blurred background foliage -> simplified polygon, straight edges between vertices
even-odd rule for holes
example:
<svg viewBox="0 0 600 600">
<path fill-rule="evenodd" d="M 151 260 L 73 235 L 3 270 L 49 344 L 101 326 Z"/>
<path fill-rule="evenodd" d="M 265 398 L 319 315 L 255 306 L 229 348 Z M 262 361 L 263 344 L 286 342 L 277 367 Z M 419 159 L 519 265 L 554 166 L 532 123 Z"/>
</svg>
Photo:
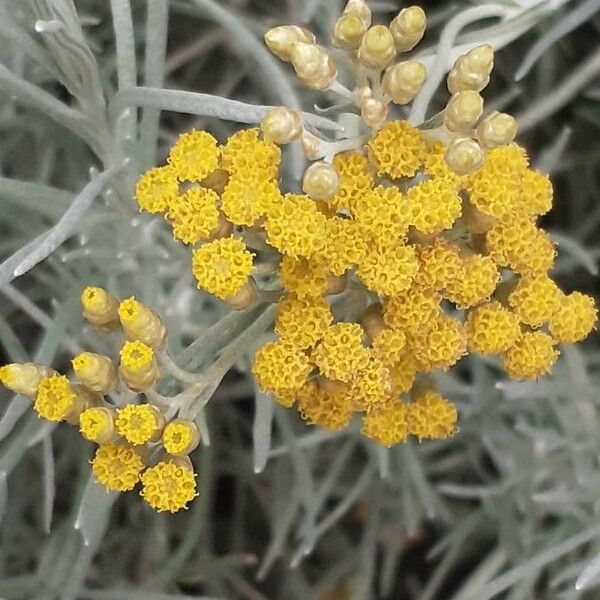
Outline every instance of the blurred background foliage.
<svg viewBox="0 0 600 600">
<path fill-rule="evenodd" d="M 90 447 L 69 427 L 54 428 L 33 416 L 26 400 L 0 392 L 0 597 L 10 599 L 166 600 L 173 598 L 360 600 L 370 598 L 441 600 L 600 598 L 600 347 L 597 333 L 579 347 L 566 347 L 552 376 L 531 384 L 501 380 L 496 362 L 471 356 L 455 374 L 441 377 L 439 383 L 461 408 L 461 432 L 450 440 L 381 450 L 359 437 L 355 426 L 335 435 L 309 427 L 253 389 L 244 359 L 218 389 L 205 412 L 212 442 L 194 452 L 201 494 L 187 513 L 174 516 L 156 515 L 134 496 L 110 496 L 89 481 Z M 137 213 L 132 197 L 133 183 L 140 172 L 163 158 L 177 134 L 192 127 L 208 129 L 222 140 L 242 123 L 259 121 L 253 108 L 220 100 L 224 97 L 255 105 L 327 106 L 328 98 L 298 87 L 288 71 L 263 48 L 260 37 L 269 26 L 286 23 L 309 24 L 324 43 L 343 2 L 330 0 L 13 0 L 0 1 L 0 362 L 34 360 L 65 369 L 71 354 L 83 347 L 105 352 L 104 340 L 83 327 L 77 295 L 84 284 L 106 285 L 122 296 L 134 293 L 165 316 L 174 352 L 196 339 L 226 311 L 194 287 L 185 250 L 175 244 L 161 224 Z M 543 222 L 560 246 L 555 275 L 564 291 L 577 289 L 598 295 L 598 260 L 600 256 L 600 2 L 596 0 L 432 0 L 419 2 L 428 13 L 429 29 L 416 55 L 430 61 L 440 52 L 439 36 L 454 19 L 465 20 L 454 45 L 487 41 L 497 48 L 494 72 L 485 104 L 516 115 L 533 164 L 552 175 L 556 206 Z M 371 1 L 377 21 L 388 22 L 403 5 L 395 1 Z M 444 107 L 448 95 L 442 85 L 428 107 L 428 117 Z M 464 16 L 491 4 L 501 17 L 473 19 Z M 236 321 L 226 335 L 240 334 L 252 314 Z M 161 93 L 159 88 L 212 95 Z M 290 171 L 282 186 L 298 187 Z"/>
</svg>

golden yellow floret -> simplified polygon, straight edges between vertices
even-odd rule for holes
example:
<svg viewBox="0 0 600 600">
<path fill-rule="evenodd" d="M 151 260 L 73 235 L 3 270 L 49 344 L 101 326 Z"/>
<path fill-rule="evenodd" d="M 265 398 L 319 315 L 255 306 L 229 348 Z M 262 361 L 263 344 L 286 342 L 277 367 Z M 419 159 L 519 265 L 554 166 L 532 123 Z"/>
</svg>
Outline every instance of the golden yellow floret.
<svg viewBox="0 0 600 600">
<path fill-rule="evenodd" d="M 558 307 L 562 295 L 557 285 L 551 278 L 544 274 L 531 277 L 521 277 L 508 298 L 508 304 L 522 322 L 535 328 L 540 327 L 550 319 Z"/>
<path fill-rule="evenodd" d="M 349 383 L 357 371 L 367 366 L 370 358 L 369 352 L 363 344 L 364 338 L 364 332 L 359 324 L 353 323 L 338 323 L 329 327 L 321 341 L 313 351 L 310 358 L 318 367 L 321 373 L 328 378 Z"/>
<path fill-rule="evenodd" d="M 521 184 L 522 191 L 519 208 L 519 213 L 526 215 L 533 216 L 544 215 L 552 208 L 553 198 L 553 189 L 552 184 L 548 176 L 540 172 L 527 169 L 522 175 Z"/>
<path fill-rule="evenodd" d="M 200 441 L 200 436 L 197 425 L 192 421 L 181 419 L 175 419 L 167 424 L 163 430 L 162 439 L 162 443 L 164 448 L 167 453 L 173 456 L 184 456 L 190 454 L 198 445 Z"/>
<path fill-rule="evenodd" d="M 247 282 L 253 268 L 253 254 L 249 252 L 241 239 L 231 237 L 227 238 L 221 238 L 205 244 L 193 252 L 192 271 L 197 281 L 199 287 L 224 300 L 235 296 Z"/>
<path fill-rule="evenodd" d="M 335 276 L 339 276 L 343 274 L 350 268 L 361 262 L 367 253 L 367 245 L 361 227 L 355 220 L 338 217 L 327 218 L 325 232 L 325 246 L 320 254 L 327 265 L 328 270 Z"/>
<path fill-rule="evenodd" d="M 407 193 L 407 198 L 412 215 L 412 222 L 418 231 L 425 234 L 432 234 L 452 227 L 456 219 L 460 217 L 462 209 L 461 199 L 454 187 L 439 179 L 430 179 L 410 188 Z"/>
<path fill-rule="evenodd" d="M 156 167 L 149 170 L 140 177 L 136 185 L 135 196 L 137 202 L 140 210 L 155 214 L 165 212 L 170 203 L 176 198 L 179 192 L 179 185 L 176 172 L 169 164 L 168 166 Z"/>
<path fill-rule="evenodd" d="M 239 178 L 248 178 L 253 179 L 258 177 L 264 180 L 276 179 L 281 158 L 281 152 L 278 146 L 270 141 L 259 139 L 259 128 L 253 128 L 238 131 L 231 136 L 221 150 L 222 166 L 231 174 Z"/>
<path fill-rule="evenodd" d="M 331 431 L 336 431 L 345 428 L 351 420 L 354 408 L 349 390 L 346 385 L 333 382 L 329 382 L 325 385 L 320 385 L 315 381 L 309 381 L 299 391 L 297 396 L 298 404 L 298 409 L 303 420 L 310 424 L 317 425 Z"/>
<path fill-rule="evenodd" d="M 267 242 L 282 253 L 296 258 L 301 257 L 308 258 L 323 248 L 325 239 L 326 217 L 318 208 L 317 204 L 309 198 L 301 195 L 287 194 L 282 198 L 281 202 L 272 208 L 267 215 L 265 226 L 267 237 Z"/>
<path fill-rule="evenodd" d="M 254 358 L 252 370 L 257 383 L 263 391 L 277 394 L 284 392 L 299 390 L 307 379 L 311 371 L 308 359 L 302 350 L 282 341 L 275 341 L 266 344 L 257 351 Z"/>
<path fill-rule="evenodd" d="M 370 139 L 368 146 L 369 158 L 376 168 L 379 175 L 386 175 L 396 179 L 402 177 L 412 177 L 421 166 L 427 153 L 427 146 L 420 132 L 406 121 L 389 121 Z"/>
<path fill-rule="evenodd" d="M 178 463 L 173 460 L 160 462 L 156 465 L 145 470 L 141 476 L 142 488 L 140 494 L 151 507 L 158 512 L 168 512 L 175 513 L 182 509 L 186 509 L 188 504 L 197 496 L 196 477 L 192 469 Z"/>
<path fill-rule="evenodd" d="M 164 419 L 161 414 L 156 408 L 146 404 L 129 404 L 117 410 L 116 425 L 117 431 L 130 443 L 134 445 L 143 445 L 151 441 L 156 441 L 162 432 L 164 424 Z"/>
<path fill-rule="evenodd" d="M 82 436 L 89 441 L 102 444 L 107 443 L 115 436 L 114 415 L 114 410 L 103 406 L 89 407 L 81 413 L 79 417 L 79 430 Z"/>
<path fill-rule="evenodd" d="M 347 152 L 336 155 L 332 163 L 339 176 L 339 182 L 338 189 L 335 195 L 327 201 L 329 205 L 338 209 L 352 210 L 356 202 L 360 200 L 364 194 L 373 188 L 374 182 L 373 176 L 369 162 L 365 155 L 355 152 Z"/>
<path fill-rule="evenodd" d="M 413 386 L 418 369 L 418 365 L 413 353 L 408 347 L 399 360 L 390 366 L 391 387 L 392 393 L 395 396 L 408 392 Z"/>
<path fill-rule="evenodd" d="M 415 286 L 435 290 L 442 290 L 456 281 L 456 279 L 462 276 L 463 270 L 463 264 L 459 254 L 459 247 L 441 238 L 436 238 L 433 242 L 427 245 L 420 245 L 416 246 L 416 250 L 419 263 L 419 270 L 415 279 Z"/>
<path fill-rule="evenodd" d="M 370 248 L 366 256 L 359 265 L 356 272 L 358 276 L 368 289 L 374 292 L 389 295 L 398 294 L 409 289 L 418 271 L 418 262 L 414 246 L 397 243 L 390 245 L 377 245 Z"/>
<path fill-rule="evenodd" d="M 420 441 L 424 439 L 441 440 L 453 436 L 456 432 L 456 425 L 458 416 L 456 406 L 435 391 L 426 391 L 415 398 L 407 407 L 407 424 L 409 433 L 416 436 Z"/>
<path fill-rule="evenodd" d="M 371 355 L 366 365 L 357 371 L 350 384 L 350 391 L 355 407 L 361 410 L 369 411 L 376 405 L 386 401 L 389 397 L 392 389 L 391 376 L 389 369 L 383 361 Z"/>
<path fill-rule="evenodd" d="M 135 373 L 144 373 L 149 369 L 154 361 L 154 352 L 152 348 L 137 339 L 136 341 L 126 341 L 120 351 L 121 364 L 130 372 Z"/>
<path fill-rule="evenodd" d="M 171 223 L 174 238 L 186 244 L 194 244 L 208 237 L 217 227 L 219 223 L 219 212 L 217 208 L 218 196 L 213 190 L 199 186 L 195 186 L 188 189 L 185 193 L 178 196 L 169 203 L 165 218 Z"/>
<path fill-rule="evenodd" d="M 372 348 L 374 356 L 387 363 L 395 363 L 400 360 L 404 353 L 407 342 L 407 338 L 404 332 L 398 329 L 390 329 L 384 328 L 377 333 L 373 339 L 372 344 Z"/>
<path fill-rule="evenodd" d="M 445 159 L 447 147 L 442 143 L 437 141 L 429 144 L 424 160 L 423 168 L 426 174 L 435 181 L 439 181 L 448 186 L 456 190 L 463 188 L 467 180 L 466 176 L 456 174 L 448 165 Z"/>
<path fill-rule="evenodd" d="M 395 400 L 391 400 L 376 405 L 368 412 L 363 415 L 361 434 L 365 437 L 377 443 L 386 447 L 390 447 L 405 440 L 408 434 L 407 421 L 407 405 L 401 401 Z"/>
<path fill-rule="evenodd" d="M 98 447 L 94 457 L 91 462 L 92 470 L 96 480 L 102 485 L 106 487 L 107 491 L 116 491 L 120 492 L 129 491 L 133 489 L 140 478 L 140 473 L 144 467 L 143 461 L 137 452 L 133 449 L 127 446 L 119 444 L 105 444 Z"/>
<path fill-rule="evenodd" d="M 499 303 L 494 301 L 482 305 L 470 311 L 465 324 L 469 350 L 485 354 L 494 354 L 502 352 L 514 344 L 519 337 L 521 332 L 518 317 Z"/>
<path fill-rule="evenodd" d="M 388 298 L 384 304 L 384 311 L 383 315 L 385 323 L 392 328 L 410 331 L 415 331 L 419 329 L 436 318 L 440 310 L 439 306 L 441 301 L 441 295 L 430 288 L 426 288 L 419 285 L 413 285 L 411 288 L 397 295 Z"/>
<path fill-rule="evenodd" d="M 460 275 L 447 284 L 444 295 L 447 299 L 456 304 L 458 308 L 463 309 L 469 308 L 487 300 L 494 291 L 500 279 L 500 274 L 494 262 L 490 257 L 475 254 L 463 260 L 462 269 Z"/>
<path fill-rule="evenodd" d="M 329 267 L 325 261 L 317 258 L 313 258 L 309 259 L 284 256 L 281 261 L 279 267 L 279 275 L 281 283 L 284 289 L 300 298 L 314 297 L 323 295 L 327 290 L 329 283 Z"/>
<path fill-rule="evenodd" d="M 237 225 L 251 226 L 268 211 L 277 206 L 281 199 L 279 188 L 274 180 L 248 177 L 247 178 L 232 176 L 227 184 L 222 195 L 222 209 L 228 220 Z"/>
<path fill-rule="evenodd" d="M 217 169 L 219 160 L 219 150 L 217 141 L 212 135 L 205 131 L 193 130 L 180 136 L 175 144 L 170 150 L 167 161 L 179 179 L 183 181 L 201 181 Z"/>
<path fill-rule="evenodd" d="M 446 370 L 457 362 L 460 358 L 466 354 L 466 335 L 463 325 L 458 321 L 440 312 L 435 320 L 423 329 L 416 332 L 413 338 L 414 343 L 413 350 L 416 359 L 423 371 L 427 372 L 437 369 Z"/>
<path fill-rule="evenodd" d="M 280 337 L 282 341 L 302 349 L 306 349 L 315 345 L 322 337 L 332 322 L 333 318 L 330 307 L 326 300 L 321 297 L 304 298 L 300 299 L 296 297 L 290 296 L 279 301 L 275 326 L 275 331 Z"/>
<path fill-rule="evenodd" d="M 75 390 L 65 375 L 54 374 L 43 378 L 39 383 L 34 403 L 34 408 L 39 416 L 50 421 L 57 422 L 64 420 L 77 407 L 77 395 Z"/>
<path fill-rule="evenodd" d="M 506 373 L 513 379 L 536 379 L 544 375 L 549 374 L 559 355 L 559 351 L 555 349 L 555 342 L 551 336 L 541 331 L 524 332 L 519 339 L 503 354 L 503 367 Z"/>
<path fill-rule="evenodd" d="M 555 311 L 549 321 L 549 331 L 556 341 L 563 343 L 574 343 L 585 339 L 595 327 L 598 315 L 594 300 L 591 296 L 586 295 L 579 292 L 574 292 L 567 295 L 562 295 Z"/>
</svg>

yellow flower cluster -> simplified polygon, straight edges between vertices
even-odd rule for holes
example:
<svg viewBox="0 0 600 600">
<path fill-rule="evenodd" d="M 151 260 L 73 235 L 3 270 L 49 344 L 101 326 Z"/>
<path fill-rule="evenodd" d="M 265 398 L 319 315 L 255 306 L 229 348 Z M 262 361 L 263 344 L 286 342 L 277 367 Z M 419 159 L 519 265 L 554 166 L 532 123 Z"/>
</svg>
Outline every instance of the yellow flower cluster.
<svg viewBox="0 0 600 600">
<path fill-rule="evenodd" d="M 158 354 L 165 338 L 165 328 L 159 316 L 132 296 L 121 302 L 102 288 L 88 286 L 81 294 L 83 314 L 88 322 L 99 330 L 120 329 L 125 339 L 120 351 L 120 363 L 117 367 L 109 357 L 89 352 L 82 352 L 72 360 L 76 383 L 44 366 L 31 363 L 14 363 L 0 367 L 0 383 L 12 391 L 30 398 L 39 417 L 54 422 L 65 421 L 78 427 L 82 437 L 98 446 L 90 465 L 96 480 L 110 491 L 131 491 L 140 481 L 142 486 L 140 494 L 154 510 L 175 512 L 183 508 L 197 495 L 194 472 L 187 455 L 198 446 L 200 439 L 195 422 L 175 418 L 168 422 L 160 409 L 146 401 L 122 404 L 115 403 L 120 388 L 149 394 L 160 376 Z"/>
<path fill-rule="evenodd" d="M 499 355 L 509 377 L 534 378 L 549 372 L 558 355 L 557 344 L 581 340 L 593 329 L 597 314 L 592 298 L 576 293 L 565 296 L 547 274 L 555 262 L 555 246 L 535 220 L 552 208 L 552 188 L 548 177 L 530 168 L 526 151 L 515 143 L 516 120 L 497 111 L 485 115 L 481 93 L 489 81 L 494 59 L 492 46 L 479 45 L 455 61 L 447 80 L 451 98 L 435 124 L 416 127 L 405 120 L 386 120 L 390 103 L 405 105 L 415 97 L 426 78 L 425 66 L 415 60 L 394 61 L 398 54 L 411 50 L 423 36 L 426 20 L 420 7 L 404 8 L 389 25 L 371 25 L 370 10 L 364 0 L 350 0 L 334 27 L 333 44 L 347 53 L 358 75 L 355 88 L 347 91 L 336 79 L 336 62 L 309 31 L 295 26 L 280 26 L 268 31 L 264 41 L 274 54 L 292 65 L 300 81 L 312 89 L 342 93 L 355 107 L 371 134 L 354 139 L 325 140 L 304 128 L 300 113 L 281 106 L 267 113 L 259 128 L 238 131 L 221 146 L 206 132 L 185 133 L 170 152 L 167 166 L 153 169 L 139 179 L 137 198 L 141 210 L 162 213 L 173 226 L 175 238 L 199 245 L 193 252 L 193 270 L 199 286 L 239 310 L 259 299 L 252 276 L 253 258 L 281 291 L 274 331 L 278 338 L 256 351 L 252 371 L 258 385 L 285 407 L 296 403 L 304 420 L 334 430 L 346 425 L 354 412 L 362 413 L 364 435 L 388 446 L 413 435 L 420 440 L 445 438 L 456 432 L 456 407 L 432 389 L 421 391 L 433 371 L 451 369 L 468 351 Z M 279 189 L 281 152 L 278 146 L 299 141 L 310 164 L 303 175 L 302 194 Z M 197 200 L 185 199 L 192 189 Z"/>
</svg>

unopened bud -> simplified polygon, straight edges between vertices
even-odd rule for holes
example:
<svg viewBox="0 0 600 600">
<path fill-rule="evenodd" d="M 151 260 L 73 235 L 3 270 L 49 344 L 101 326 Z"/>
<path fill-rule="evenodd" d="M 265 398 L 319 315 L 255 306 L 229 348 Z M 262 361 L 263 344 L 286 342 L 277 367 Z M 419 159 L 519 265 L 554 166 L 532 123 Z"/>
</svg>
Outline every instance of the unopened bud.
<svg viewBox="0 0 600 600">
<path fill-rule="evenodd" d="M 112 408 L 101 406 L 97 406 L 86 409 L 79 415 L 79 428 L 81 435 L 87 440 L 99 444 L 109 443 L 115 439 L 116 435 L 115 425 L 116 411 Z"/>
<path fill-rule="evenodd" d="M 156 313 L 137 300 L 133 296 L 121 302 L 118 309 L 118 313 L 121 324 L 128 340 L 139 340 L 152 348 L 157 348 L 163 345 L 166 335 L 166 331 L 161 319 Z"/>
<path fill-rule="evenodd" d="M 120 350 L 121 363 L 120 361 L 119 372 L 123 380 L 129 389 L 134 391 L 141 392 L 151 389 L 155 384 L 159 376 L 159 372 L 153 349 L 140 341 L 127 341 Z"/>
<path fill-rule="evenodd" d="M 306 29 L 297 26 L 289 25 L 275 27 L 267 31 L 264 36 L 265 43 L 270 50 L 282 60 L 289 62 L 291 59 L 291 54 L 292 46 L 297 42 L 302 42 L 310 44 L 314 44 L 316 39 L 313 33 Z"/>
<path fill-rule="evenodd" d="M 464 90 L 453 95 L 447 104 L 444 115 L 444 124 L 449 131 L 456 131 L 473 128 L 483 113 L 483 100 L 479 93 L 472 90 Z"/>
<path fill-rule="evenodd" d="M 383 89 L 386 94 L 390 96 L 393 102 L 400 105 L 404 105 L 412 101 L 420 90 L 425 80 L 426 74 L 426 70 L 424 66 L 421 62 L 414 60 L 408 60 L 391 66 L 385 71 L 382 83 Z"/>
<path fill-rule="evenodd" d="M 72 361 L 74 371 L 79 381 L 89 389 L 103 395 L 115 388 L 117 380 L 117 368 L 109 357 L 89 352 L 83 352 L 76 356 Z"/>
<path fill-rule="evenodd" d="M 6 388 L 16 394 L 20 394 L 29 397 L 33 397 L 37 392 L 38 387 L 42 379 L 50 376 L 55 373 L 51 368 L 33 363 L 11 363 L 0 367 L 0 383 Z"/>
<path fill-rule="evenodd" d="M 424 34 L 426 25 L 426 16 L 424 10 L 417 6 L 412 6 L 401 10 L 397 16 L 392 21 L 390 25 L 390 29 L 393 35 L 396 47 L 399 52 L 406 52 L 412 50 L 422 38 Z"/>
<path fill-rule="evenodd" d="M 299 138 L 302 132 L 302 121 L 300 113 L 297 111 L 284 106 L 271 109 L 265 116 L 260 125 L 264 138 L 276 144 L 281 145 L 287 144 Z"/>
<path fill-rule="evenodd" d="M 226 301 L 229 306 L 235 310 L 242 310 L 250 306 L 255 303 L 258 297 L 258 292 L 255 280 L 251 277 L 249 277 L 242 288 L 233 296 L 227 299 Z"/>
<path fill-rule="evenodd" d="M 359 46 L 362 38 L 367 29 L 363 21 L 357 13 L 348 13 L 341 16 L 334 25 L 332 36 L 332 41 L 335 46 L 348 50 L 356 50 Z"/>
<path fill-rule="evenodd" d="M 343 14 L 350 14 L 350 13 L 358 15 L 364 24 L 366 28 L 370 27 L 372 18 L 371 10 L 366 3 L 365 0 L 348 0 L 345 8 L 344 9 Z"/>
<path fill-rule="evenodd" d="M 302 42 L 298 42 L 293 45 L 291 52 L 291 61 L 297 75 L 304 85 L 312 89 L 321 90 L 327 89 L 335 78 L 337 72 L 335 63 L 323 48 L 314 44 L 309 44 Z"/>
<path fill-rule="evenodd" d="M 308 196 L 315 200 L 328 200 L 334 196 L 339 186 L 339 177 L 337 171 L 328 163 L 322 161 L 311 164 L 305 171 L 302 184 L 303 190 Z"/>
<path fill-rule="evenodd" d="M 510 143 L 515 139 L 517 131 L 517 122 L 515 118 L 510 115 L 504 113 L 494 112 L 482 120 L 477 129 L 477 135 L 478 139 L 483 146 L 487 148 L 493 148 Z"/>
<path fill-rule="evenodd" d="M 361 41 L 357 56 L 360 63 L 369 68 L 378 69 L 383 69 L 393 60 L 396 54 L 396 49 L 394 43 L 394 39 L 389 29 L 383 25 L 377 25 L 372 27 L 366 32 Z"/>
<path fill-rule="evenodd" d="M 361 113 L 361 117 L 366 124 L 373 129 L 378 129 L 382 127 L 388 115 L 388 104 L 374 98 L 365 99 L 360 106 Z"/>
<path fill-rule="evenodd" d="M 83 315 L 88 322 L 95 327 L 102 330 L 113 330 L 119 326 L 118 309 L 118 303 L 117 299 L 104 289 L 99 287 L 89 286 L 82 291 L 81 300 Z"/>
<path fill-rule="evenodd" d="M 198 445 L 200 441 L 200 436 L 197 425 L 192 421 L 181 419 L 175 419 L 169 423 L 165 427 L 162 434 L 162 441 L 164 449 L 169 455 L 177 457 L 183 457 L 189 455 Z"/>
<path fill-rule="evenodd" d="M 470 174 L 480 168 L 484 160 L 484 153 L 482 148 L 478 142 L 470 138 L 463 138 L 457 137 L 451 141 L 446 151 L 445 160 L 449 167 L 456 173 L 460 175 Z"/>
<path fill-rule="evenodd" d="M 493 49 L 490 45 L 486 44 L 474 48 L 464 55 L 458 58 L 448 76 L 447 83 L 449 91 L 453 94 L 465 90 L 471 90 L 479 92 L 485 88 L 489 82 L 489 78 L 493 65 Z"/>
</svg>

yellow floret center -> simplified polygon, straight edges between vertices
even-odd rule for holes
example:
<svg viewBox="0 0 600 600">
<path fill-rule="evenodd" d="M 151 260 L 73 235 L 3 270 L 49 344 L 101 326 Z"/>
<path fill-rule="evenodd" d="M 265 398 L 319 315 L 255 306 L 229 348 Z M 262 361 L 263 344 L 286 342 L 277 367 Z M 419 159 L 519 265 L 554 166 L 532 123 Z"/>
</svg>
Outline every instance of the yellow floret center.
<svg viewBox="0 0 600 600">
<path fill-rule="evenodd" d="M 62 375 L 53 375 L 42 379 L 38 387 L 37 393 L 34 404 L 34 408 L 39 416 L 51 421 L 60 421 L 66 418 L 70 411 L 74 408 L 76 400 L 76 394 L 68 379 Z"/>
</svg>

